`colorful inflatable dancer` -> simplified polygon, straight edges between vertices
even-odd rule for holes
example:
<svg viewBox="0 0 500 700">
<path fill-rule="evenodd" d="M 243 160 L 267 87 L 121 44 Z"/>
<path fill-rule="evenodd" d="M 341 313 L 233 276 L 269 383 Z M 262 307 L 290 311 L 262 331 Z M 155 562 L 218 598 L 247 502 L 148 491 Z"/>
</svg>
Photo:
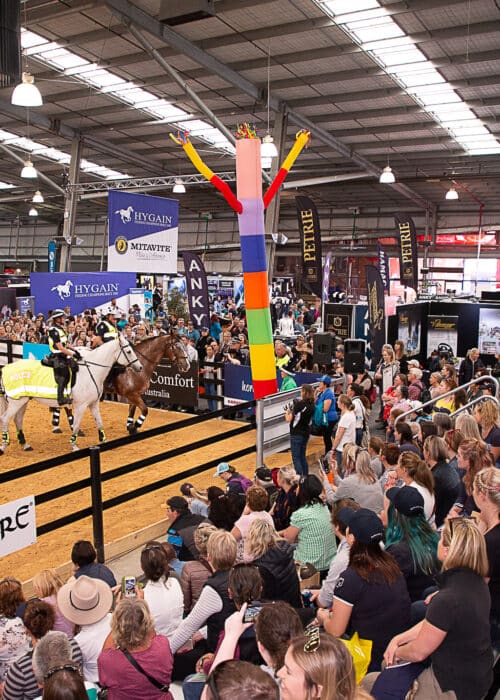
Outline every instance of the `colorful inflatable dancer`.
<svg viewBox="0 0 500 700">
<path fill-rule="evenodd" d="M 226 183 L 224 183 L 203 162 L 190 141 L 188 132 L 178 132 L 176 136 L 170 134 L 171 138 L 182 147 L 196 169 L 220 191 L 230 206 L 238 213 L 246 311 L 254 398 L 259 399 L 277 391 L 276 370 L 269 302 L 265 240 L 264 210 L 272 200 L 298 156 L 310 140 L 310 133 L 304 130 L 297 132 L 295 143 L 268 189 L 262 197 L 261 141 L 252 125 L 243 124 L 238 127 L 236 149 L 236 168 L 237 198 Z"/>
</svg>

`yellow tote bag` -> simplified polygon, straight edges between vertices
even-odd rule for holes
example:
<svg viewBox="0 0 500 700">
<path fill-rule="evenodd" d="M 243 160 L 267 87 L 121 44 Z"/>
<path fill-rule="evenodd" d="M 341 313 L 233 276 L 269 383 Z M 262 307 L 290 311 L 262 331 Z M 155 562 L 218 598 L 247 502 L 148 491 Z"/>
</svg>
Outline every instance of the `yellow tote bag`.
<svg viewBox="0 0 500 700">
<path fill-rule="evenodd" d="M 373 642 L 370 640 L 360 639 L 357 632 L 355 632 L 350 639 L 340 639 L 347 647 L 353 659 L 356 679 L 358 685 L 366 674 L 371 660 L 371 655 Z"/>
</svg>

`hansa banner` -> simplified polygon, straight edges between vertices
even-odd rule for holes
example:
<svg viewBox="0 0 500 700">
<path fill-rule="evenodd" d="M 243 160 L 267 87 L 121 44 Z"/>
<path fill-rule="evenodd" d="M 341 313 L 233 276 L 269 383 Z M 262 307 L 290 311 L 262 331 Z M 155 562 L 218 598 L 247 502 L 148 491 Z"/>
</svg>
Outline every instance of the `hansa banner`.
<svg viewBox="0 0 500 700">
<path fill-rule="evenodd" d="M 296 196 L 296 203 L 302 252 L 303 283 L 312 293 L 321 298 L 322 294 L 322 263 L 321 236 L 319 219 L 316 207 L 313 202 L 309 198 L 301 196 Z"/>
<path fill-rule="evenodd" d="M 178 201 L 170 199 L 120 191 L 110 190 L 108 198 L 109 243 L 108 248 L 108 271 L 133 271 L 147 273 L 159 273 L 164 274 L 177 272 L 178 210 Z"/>
<path fill-rule="evenodd" d="M 412 287 L 416 292 L 418 285 L 418 261 L 416 231 L 414 223 L 411 217 L 403 213 L 396 213 L 394 218 L 398 234 L 399 244 L 400 274 L 400 280 L 402 285 Z"/>
<path fill-rule="evenodd" d="M 379 361 L 385 341 L 385 308 L 384 285 L 379 271 L 375 266 L 367 265 L 366 270 L 368 309 L 369 326 L 371 341 L 372 358 L 375 363 Z"/>
</svg>

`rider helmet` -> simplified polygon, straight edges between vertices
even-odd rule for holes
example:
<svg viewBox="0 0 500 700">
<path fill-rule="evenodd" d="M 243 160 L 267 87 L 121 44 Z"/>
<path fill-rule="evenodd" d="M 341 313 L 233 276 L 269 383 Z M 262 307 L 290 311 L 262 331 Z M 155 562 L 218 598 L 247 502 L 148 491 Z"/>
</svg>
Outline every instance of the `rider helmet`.
<svg viewBox="0 0 500 700">
<path fill-rule="evenodd" d="M 121 317 L 121 313 L 111 308 L 105 312 L 104 316 L 107 317 L 111 316 L 116 319 L 120 319 Z"/>
<path fill-rule="evenodd" d="M 56 309 L 52 311 L 50 318 L 50 320 L 54 320 L 58 318 L 66 318 L 66 313 L 61 309 Z"/>
</svg>

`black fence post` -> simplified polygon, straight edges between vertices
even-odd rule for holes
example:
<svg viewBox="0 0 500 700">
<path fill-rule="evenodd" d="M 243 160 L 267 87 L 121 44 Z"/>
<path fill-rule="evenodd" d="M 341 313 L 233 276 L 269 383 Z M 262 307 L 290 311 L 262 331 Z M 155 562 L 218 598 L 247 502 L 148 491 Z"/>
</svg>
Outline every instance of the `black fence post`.
<svg viewBox="0 0 500 700">
<path fill-rule="evenodd" d="M 104 552 L 103 512 L 102 501 L 101 469 L 100 458 L 100 448 L 96 446 L 89 447 L 90 453 L 91 500 L 94 544 L 97 552 L 97 559 L 99 563 L 104 563 L 105 559 Z"/>
</svg>

